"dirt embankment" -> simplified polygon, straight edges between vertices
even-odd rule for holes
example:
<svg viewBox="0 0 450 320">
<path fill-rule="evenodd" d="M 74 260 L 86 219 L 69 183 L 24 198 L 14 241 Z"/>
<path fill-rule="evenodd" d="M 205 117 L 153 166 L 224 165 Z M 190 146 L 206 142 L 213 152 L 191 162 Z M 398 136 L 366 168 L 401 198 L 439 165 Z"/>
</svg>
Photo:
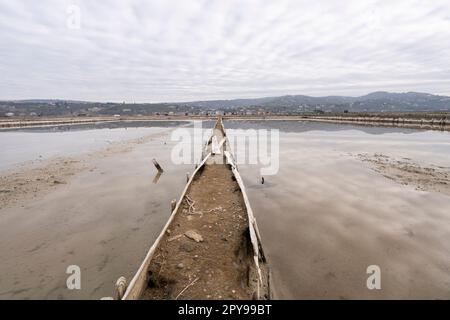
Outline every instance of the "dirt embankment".
<svg viewBox="0 0 450 320">
<path fill-rule="evenodd" d="M 404 117 L 406 118 L 396 117 L 362 117 L 336 116 L 308 116 L 303 120 L 336 123 L 357 125 L 364 126 L 398 127 L 413 129 L 429 130 L 450 131 L 450 121 L 445 118 L 433 118 L 429 119 L 425 118 L 412 118 Z"/>
<path fill-rule="evenodd" d="M 149 285 L 143 295 L 142 299 L 251 299 L 254 293 L 251 281 L 255 271 L 252 267 L 252 250 L 248 230 L 247 214 L 241 192 L 237 183 L 233 178 L 231 170 L 225 165 L 205 165 L 200 176 L 194 180 L 182 204 L 181 211 L 172 222 L 167 233 L 161 243 L 149 268 Z"/>
<path fill-rule="evenodd" d="M 422 166 L 414 162 L 408 158 L 403 158 L 399 160 L 394 159 L 386 155 L 380 154 L 358 154 L 357 157 L 362 161 L 370 163 L 375 171 L 392 180 L 404 185 L 413 185 L 418 190 L 438 192 L 448 195 L 450 195 L 450 167 L 434 166 Z"/>
</svg>

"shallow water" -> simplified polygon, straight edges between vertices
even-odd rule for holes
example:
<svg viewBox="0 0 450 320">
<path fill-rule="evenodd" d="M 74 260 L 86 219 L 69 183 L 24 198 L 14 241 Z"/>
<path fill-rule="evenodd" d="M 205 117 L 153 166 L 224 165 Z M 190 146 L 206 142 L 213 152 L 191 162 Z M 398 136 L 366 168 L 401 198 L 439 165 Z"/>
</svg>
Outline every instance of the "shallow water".
<svg viewBox="0 0 450 320">
<path fill-rule="evenodd" d="M 275 176 L 265 176 L 265 184 L 260 183 L 260 165 L 239 165 L 262 236 L 264 246 L 272 271 L 276 297 L 289 299 L 318 298 L 346 299 L 360 298 L 450 298 L 450 197 L 439 193 L 418 191 L 412 186 L 401 185 L 373 171 L 369 164 L 361 162 L 354 156 L 358 153 L 382 153 L 395 158 L 407 157 L 422 164 L 450 167 L 450 134 L 445 132 L 284 121 L 225 121 L 229 136 L 233 139 L 233 129 L 275 128 L 280 130 L 280 170 Z M 25 150 L 36 144 L 50 157 L 56 144 L 41 143 L 47 133 L 60 143 L 62 156 L 100 148 L 113 136 L 121 141 L 135 136 L 152 134 L 152 141 L 136 146 L 128 153 L 118 154 L 93 161 L 94 170 L 82 172 L 56 190 L 37 199 L 0 211 L 0 298 L 7 299 L 31 298 L 92 299 L 113 295 L 115 280 L 123 274 L 129 281 L 170 215 L 170 201 L 179 197 L 186 181 L 186 171 L 192 171 L 193 164 L 174 165 L 170 155 L 176 143 L 169 140 L 174 127 L 136 128 L 94 129 L 86 127 L 73 131 L 70 139 L 57 130 L 0 132 L 0 144 L 4 143 L 4 134 L 17 134 L 14 139 L 28 142 L 13 145 L 14 165 L 28 159 L 35 160 L 36 153 Z M 73 264 L 81 267 L 81 290 L 66 290 L 66 267 Z M 381 290 L 368 290 L 366 268 L 373 263 L 381 267 Z M 155 184 L 155 169 L 150 161 L 156 157 L 166 171 Z M 40 138 L 19 140 L 26 133 Z M 84 142 L 77 146 L 74 137 L 85 137 Z M 70 147 L 60 141 L 74 142 L 77 148 Z M 210 128 L 213 122 L 205 122 L 203 128 Z M 97 141 L 90 142 L 92 137 L 98 137 Z"/>
<path fill-rule="evenodd" d="M 10 208 L 0 210 L 0 254 L 2 258 L 0 265 L 0 299 L 95 299 L 114 295 L 114 283 L 121 276 L 131 279 L 170 215 L 170 203 L 172 199 L 178 199 L 186 183 L 186 172 L 194 169 L 192 164 L 176 165 L 171 162 L 171 151 L 176 143 L 169 139 L 174 128 L 143 128 L 138 131 L 141 135 L 152 135 L 151 140 L 143 144 L 135 145 L 131 152 L 114 154 L 110 156 L 96 158 L 89 164 L 94 169 L 79 173 L 52 192 Z M 78 265 L 81 269 L 81 290 L 68 290 L 66 286 L 66 270 L 69 265 Z M 152 162 L 155 157 L 164 169 L 164 173 L 158 178 Z M 88 134 L 92 136 L 98 133 L 87 130 L 75 132 L 78 136 Z M 117 134 L 122 140 L 127 136 Z M 24 150 L 28 145 L 20 145 Z"/>
<path fill-rule="evenodd" d="M 131 139 L 154 133 L 162 132 L 171 127 L 186 126 L 191 122 L 159 121 L 129 122 L 123 122 L 101 122 L 93 124 L 70 125 L 15 129 L 0 131 L 0 171 L 4 170 L 17 168 L 19 165 L 28 164 L 32 161 L 41 161 L 49 158 L 74 155 L 87 152 L 105 147 L 112 143 Z"/>
<path fill-rule="evenodd" d="M 433 299 L 438 298 L 450 299 L 450 196 L 438 193 L 418 191 L 412 186 L 401 185 L 373 171 L 368 164 L 360 161 L 354 156 L 358 153 L 380 153 L 396 158 L 407 157 L 420 164 L 450 167 L 450 134 L 446 132 L 423 131 L 389 128 L 367 128 L 354 126 L 287 122 L 253 123 L 225 122 L 226 128 L 275 128 L 280 130 L 280 170 L 275 176 L 265 176 L 265 183 L 261 185 L 259 166 L 240 164 L 239 168 L 247 187 L 248 194 L 262 234 L 263 242 L 272 270 L 276 297 L 288 299 L 417 298 Z M 366 285 L 367 277 L 366 270 L 369 265 L 378 265 L 381 269 L 381 290 L 369 290 Z M 228 130 L 231 139 L 234 131 Z"/>
</svg>

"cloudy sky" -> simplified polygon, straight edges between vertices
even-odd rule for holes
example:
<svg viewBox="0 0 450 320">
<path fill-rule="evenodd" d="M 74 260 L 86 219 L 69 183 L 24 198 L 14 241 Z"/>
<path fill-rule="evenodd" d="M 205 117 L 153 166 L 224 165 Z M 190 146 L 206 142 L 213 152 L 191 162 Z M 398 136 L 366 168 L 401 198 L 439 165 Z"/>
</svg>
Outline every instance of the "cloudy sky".
<svg viewBox="0 0 450 320">
<path fill-rule="evenodd" d="M 323 0 L 306 1 L 208 0 L 0 0 L 0 99 L 53 98 L 101 101 L 153 102 L 255 97 L 290 94 L 327 95 L 360 95 L 377 90 L 398 91 L 419 91 L 450 95 L 450 0 L 345 1 Z"/>
</svg>

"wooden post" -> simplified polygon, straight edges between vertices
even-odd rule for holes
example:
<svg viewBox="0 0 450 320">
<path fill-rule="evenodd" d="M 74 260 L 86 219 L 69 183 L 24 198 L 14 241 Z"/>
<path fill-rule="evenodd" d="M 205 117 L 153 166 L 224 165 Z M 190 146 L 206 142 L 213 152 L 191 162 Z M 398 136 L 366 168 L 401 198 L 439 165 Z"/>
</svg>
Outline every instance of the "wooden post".
<svg viewBox="0 0 450 320">
<path fill-rule="evenodd" d="M 162 168 L 156 160 L 157 159 L 153 159 L 152 161 L 154 165 L 157 169 L 158 171 L 162 173 L 163 171 L 163 169 Z"/>
<path fill-rule="evenodd" d="M 117 297 L 119 301 L 120 300 L 122 299 L 127 288 L 127 282 L 125 277 L 121 276 L 116 282 Z"/>
</svg>

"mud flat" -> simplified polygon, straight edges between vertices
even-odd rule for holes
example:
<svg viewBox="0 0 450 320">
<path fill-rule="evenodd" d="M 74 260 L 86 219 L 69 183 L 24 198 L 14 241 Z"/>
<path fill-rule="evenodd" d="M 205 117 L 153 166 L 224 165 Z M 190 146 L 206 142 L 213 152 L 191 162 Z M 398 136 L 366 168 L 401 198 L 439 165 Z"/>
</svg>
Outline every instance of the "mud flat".
<svg viewBox="0 0 450 320">
<path fill-rule="evenodd" d="M 1 185 L 0 192 L 0 209 L 4 208 L 29 199 L 38 197 L 53 190 L 61 184 L 66 184 L 68 179 L 76 174 L 86 170 L 93 170 L 92 161 L 118 154 L 130 152 L 134 146 L 145 143 L 162 134 L 151 134 L 139 138 L 113 143 L 109 146 L 105 148 L 77 156 L 67 157 L 59 157 L 41 161 L 37 160 L 31 162 L 14 169 L 7 170 L 0 172 L 0 181 Z"/>
<path fill-rule="evenodd" d="M 443 181 L 450 164 L 450 137 L 448 132 L 422 131 L 400 128 L 351 126 L 333 123 L 278 121 L 241 121 L 225 121 L 228 135 L 232 140 L 233 128 L 271 128 L 280 130 L 280 170 L 275 176 L 265 176 L 265 183 L 261 184 L 259 166 L 239 164 L 239 168 L 264 241 L 264 252 L 270 262 L 275 298 L 296 299 L 450 299 L 450 273 L 448 261 L 450 254 L 450 197 L 440 183 L 433 187 L 432 181 Z M 41 183 L 34 198 L 34 188 L 27 192 L 31 198 L 19 196 L 0 210 L 0 252 L 2 259 L 0 266 L 0 299 L 97 299 L 114 294 L 114 283 L 121 276 L 131 279 L 170 216 L 170 201 L 181 194 L 186 183 L 186 171 L 192 171 L 192 165 L 173 165 L 170 158 L 172 144 L 167 134 L 155 136 L 140 144 L 116 146 L 85 161 L 77 158 L 60 159 L 72 174 L 36 174 L 42 181 L 33 182 L 25 174 L 19 182 L 25 184 Z M 187 193 L 194 202 L 181 202 L 178 220 L 192 224 L 169 227 L 170 234 L 163 234 L 169 248 L 179 253 L 180 263 L 173 260 L 167 265 L 158 257 L 152 270 L 159 272 L 161 267 L 160 288 L 154 287 L 149 293 L 153 297 L 188 299 L 190 295 L 214 299 L 248 296 L 246 291 L 235 287 L 240 280 L 232 281 L 233 285 L 214 287 L 214 279 L 223 276 L 214 263 L 209 266 L 201 258 L 207 246 L 243 248 L 226 234 L 231 231 L 233 236 L 245 222 L 237 213 L 241 203 L 234 198 L 225 205 L 212 204 L 216 194 L 209 194 L 205 208 L 201 204 L 201 188 L 196 188 Z M 75 264 L 82 268 L 82 290 L 66 290 L 66 267 Z M 367 290 L 367 266 L 375 264 L 381 267 L 381 290 Z M 151 162 L 155 156 L 165 171 L 157 183 L 153 183 L 156 171 Z M 198 243 L 185 235 L 192 229 L 204 239 Z M 213 179 L 208 179 L 217 195 L 221 192 Z M 175 271 L 180 277 L 178 283 L 171 281 Z M 233 228 L 221 218 L 237 222 Z M 0 196 L 15 197 L 8 190 Z M 421 185 L 423 179 L 431 180 L 428 184 Z M 403 183 L 403 175 L 411 180 Z M 209 227 L 218 233 L 210 234 Z"/>
<path fill-rule="evenodd" d="M 29 119 L 25 120 L 4 120 L 0 121 L 0 128 L 11 128 L 34 127 L 41 127 L 59 125 L 66 125 L 85 124 L 99 122 L 118 121 L 113 117 L 99 117 L 97 118 L 89 118 L 85 119 L 75 118 L 58 118 L 54 119 L 34 120 Z"/>
<path fill-rule="evenodd" d="M 180 194 L 186 182 L 185 172 L 191 170 L 192 165 L 173 165 L 169 155 L 175 143 L 170 141 L 170 134 L 174 128 L 157 128 L 149 132 L 144 130 L 141 137 L 117 141 L 82 155 L 44 159 L 9 170 L 1 171 L 2 187 L 9 190 L 0 194 L 2 205 L 0 212 L 0 253 L 2 260 L 0 267 L 0 299 L 97 299 L 114 293 L 114 281 L 121 275 L 131 277 L 140 263 L 148 248 L 149 243 L 155 240 L 170 213 L 169 201 Z M 68 290 L 66 286 L 67 277 L 66 270 L 69 265 L 78 265 L 81 270 L 81 290 Z M 152 163 L 152 158 L 156 158 L 166 171 L 159 178 Z"/>
<path fill-rule="evenodd" d="M 357 157 L 361 160 L 372 164 L 375 171 L 390 179 L 404 185 L 411 185 L 415 186 L 417 190 L 436 192 L 442 193 L 450 196 L 450 167 L 437 166 L 435 165 L 427 167 L 414 162 L 408 158 L 403 158 L 399 160 L 394 159 L 386 155 L 376 153 L 372 155 L 366 154 L 358 154 Z"/>
<path fill-rule="evenodd" d="M 0 120 L 0 130 L 5 130 L 25 128 L 41 128 L 59 126 L 72 126 L 103 123 L 122 123 L 131 122 L 135 123 L 151 121 L 159 121 L 163 122 L 168 121 L 176 121 L 207 120 L 211 118 L 204 116 L 148 116 L 142 117 L 130 116 L 110 117 L 104 116 L 106 117 L 89 117 L 75 118 L 65 117 L 37 119 L 32 118 L 26 119 L 16 119 Z"/>
</svg>

